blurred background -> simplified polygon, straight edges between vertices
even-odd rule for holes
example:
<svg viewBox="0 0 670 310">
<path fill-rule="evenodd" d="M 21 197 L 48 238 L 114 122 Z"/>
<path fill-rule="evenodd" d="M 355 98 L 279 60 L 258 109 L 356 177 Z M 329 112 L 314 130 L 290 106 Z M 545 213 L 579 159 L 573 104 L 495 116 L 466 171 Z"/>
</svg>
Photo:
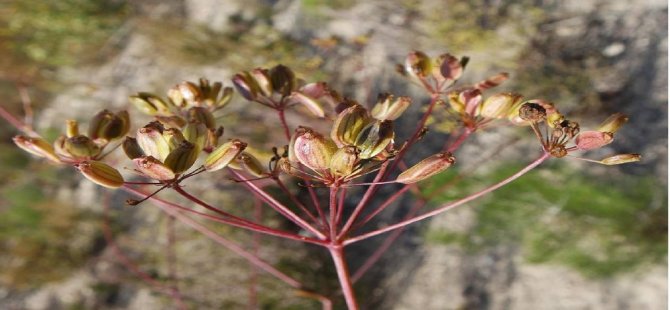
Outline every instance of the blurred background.
<svg viewBox="0 0 670 310">
<path fill-rule="evenodd" d="M 238 71 L 284 63 L 308 80 L 320 80 L 362 103 L 372 104 L 379 91 L 412 96 L 416 103 L 428 102 L 426 96 L 395 73 L 394 67 L 411 50 L 471 57 L 462 82 L 472 83 L 499 72 L 509 72 L 512 78 L 495 91 L 517 91 L 529 98 L 546 98 L 585 128 L 594 128 L 612 112 L 625 112 L 631 119 L 606 149 L 585 155 L 597 159 L 613 153 L 642 153 L 641 163 L 610 167 L 570 160 L 553 160 L 514 183 L 486 197 L 409 229 L 355 287 L 364 309 L 667 309 L 667 282 L 667 1 L 543 0 L 423 0 L 324 1 L 320 0 L 216 0 L 126 1 L 64 0 L 60 1 L 10 0 L 0 3 L 0 105 L 24 120 L 52 142 L 63 130 L 66 118 L 85 122 L 102 108 L 131 110 L 135 127 L 148 120 L 130 107 L 126 97 L 142 90 L 162 94 L 177 82 L 205 77 L 231 86 L 230 77 Z M 242 259 L 181 224 L 171 222 L 148 202 L 136 207 L 124 206 L 125 194 L 106 190 L 84 180 L 71 168 L 55 167 L 19 151 L 9 139 L 19 132 L 4 121 L 0 123 L 0 283 L 0 309 L 174 309 L 171 298 L 159 292 L 145 278 L 171 283 L 166 246 L 173 231 L 178 284 L 189 306 L 200 309 L 318 309 L 319 303 L 300 297 L 272 277 L 257 273 Z M 446 187 L 430 205 L 437 206 L 502 179 L 537 156 L 538 146 L 528 129 L 500 127 L 475 134 L 456 154 L 458 166 L 423 185 L 428 190 Z M 317 249 L 264 236 L 259 255 L 323 294 L 338 288 L 327 252 Z M 237 96 L 221 117 L 227 137 L 248 137 L 261 146 L 272 146 L 279 130 L 249 124 L 277 122 L 270 112 Z M 252 217 L 255 205 L 223 174 L 188 183 L 205 199 Z M 451 125 L 438 109 L 424 144 L 412 154 L 413 162 L 440 149 Z M 385 239 L 375 238 L 351 249 L 349 259 L 354 269 Z M 375 225 L 389 224 L 403 216 L 413 201 L 410 196 L 386 212 Z M 208 224 L 214 230 L 247 245 L 254 237 L 238 230 Z M 422 105 L 416 104 L 397 126 L 406 133 L 414 128 Z M 288 116 L 292 127 L 310 120 L 298 111 Z M 268 211 L 260 216 L 273 225 L 286 225 Z M 361 190 L 352 190 L 349 203 L 354 204 Z M 119 155 L 119 166 L 129 166 Z M 381 194 L 396 190 L 388 185 Z"/>
</svg>

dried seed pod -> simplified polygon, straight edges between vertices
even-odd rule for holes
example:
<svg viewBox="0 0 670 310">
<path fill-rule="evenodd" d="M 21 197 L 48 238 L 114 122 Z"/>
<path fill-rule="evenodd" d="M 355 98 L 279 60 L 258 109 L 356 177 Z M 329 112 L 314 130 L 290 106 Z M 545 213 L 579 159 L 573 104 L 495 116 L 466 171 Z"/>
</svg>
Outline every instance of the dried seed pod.
<svg viewBox="0 0 670 310">
<path fill-rule="evenodd" d="M 123 150 L 126 155 L 131 159 L 134 159 L 145 155 L 138 143 L 136 139 L 131 137 L 126 137 L 122 145 Z"/>
<path fill-rule="evenodd" d="M 150 115 L 158 115 L 167 116 L 171 114 L 171 107 L 159 97 L 150 93 L 141 92 L 135 95 L 129 97 L 130 102 L 137 108 L 144 113 Z"/>
<path fill-rule="evenodd" d="M 273 90 L 283 96 L 289 96 L 297 87 L 297 81 L 295 75 L 291 69 L 285 66 L 280 64 L 270 69 L 269 74 Z"/>
<path fill-rule="evenodd" d="M 619 155 L 614 155 L 603 159 L 599 162 L 605 165 L 616 165 L 634 162 L 637 162 L 641 160 L 641 155 L 639 154 L 617 154 Z"/>
<path fill-rule="evenodd" d="M 590 150 L 599 148 L 605 146 L 613 141 L 613 134 L 608 132 L 594 131 L 585 131 L 576 136 L 575 143 L 578 149 L 585 150 Z"/>
<path fill-rule="evenodd" d="M 205 160 L 204 166 L 207 171 L 214 171 L 219 170 L 224 168 L 238 156 L 247 146 L 247 144 L 237 139 L 232 140 L 223 144 L 217 148 L 211 153 L 208 156 Z"/>
<path fill-rule="evenodd" d="M 126 135 L 129 129 L 130 123 L 128 111 L 121 111 L 115 114 L 107 110 L 103 110 L 95 115 L 89 123 L 88 137 L 94 140 L 103 140 L 103 145 L 108 141 L 120 138 Z"/>
<path fill-rule="evenodd" d="M 444 152 L 435 154 L 421 161 L 403 172 L 396 178 L 396 182 L 405 184 L 409 184 L 418 182 L 433 176 L 445 170 L 454 164 L 455 159 L 450 152 Z"/>
<path fill-rule="evenodd" d="M 599 126 L 597 130 L 603 132 L 607 132 L 614 133 L 619 130 L 619 128 L 625 124 L 628 120 L 628 118 L 625 114 L 619 113 L 615 113 L 609 117 Z"/>
<path fill-rule="evenodd" d="M 517 103 L 521 101 L 522 97 L 520 94 L 508 93 L 500 93 L 492 96 L 486 99 L 480 106 L 478 114 L 486 118 L 495 118 L 493 119 L 503 118 L 507 117 L 510 111 Z"/>
<path fill-rule="evenodd" d="M 88 179 L 99 185 L 109 188 L 117 188 L 123 185 L 124 181 L 122 176 L 119 171 L 112 167 L 102 162 L 96 161 L 85 161 L 78 164 L 77 167 L 82 174 Z"/>
<path fill-rule="evenodd" d="M 171 180 L 175 178 L 175 173 L 171 169 L 164 165 L 161 161 L 157 159 L 152 156 L 144 156 L 133 159 L 134 164 L 139 172 L 152 179 L 163 181 Z"/>
<path fill-rule="evenodd" d="M 265 175 L 265 170 L 262 164 L 257 158 L 250 154 L 246 152 L 242 152 L 237 158 L 237 162 L 239 163 L 239 166 L 252 175 L 256 177 L 261 177 Z"/>
<path fill-rule="evenodd" d="M 39 157 L 44 157 L 52 161 L 56 162 L 60 162 L 59 158 L 56 154 L 53 147 L 45 140 L 41 138 L 37 137 L 31 137 L 19 135 L 14 137 L 13 141 L 18 147 L 31 154 L 35 155 Z"/>
<path fill-rule="evenodd" d="M 355 166 L 358 161 L 358 149 L 354 146 L 345 146 L 336 151 L 331 159 L 330 168 L 331 173 L 335 175 L 340 177 L 344 177 L 352 174 Z"/>
<path fill-rule="evenodd" d="M 200 149 L 196 148 L 196 145 L 188 141 L 183 140 L 179 145 L 170 152 L 164 161 L 164 165 L 172 170 L 175 174 L 179 174 L 187 170 L 194 164 L 197 159 Z"/>
<path fill-rule="evenodd" d="M 360 149 L 359 157 L 362 159 L 368 159 L 374 157 L 385 149 L 394 139 L 393 121 L 378 121 L 368 125 L 361 131 L 356 139 L 355 145 Z"/>
<path fill-rule="evenodd" d="M 359 134 L 370 122 L 370 118 L 368 115 L 367 110 L 360 105 L 356 104 L 342 111 L 335 120 L 330 135 L 332 140 L 339 146 L 350 145 L 354 145 Z"/>
<path fill-rule="evenodd" d="M 519 110 L 519 116 L 522 120 L 532 122 L 542 122 L 547 118 L 547 114 L 546 109 L 539 104 L 534 102 L 529 102 L 522 105 Z"/>
<path fill-rule="evenodd" d="M 188 121 L 191 122 L 202 123 L 208 128 L 216 128 L 216 122 L 213 115 L 210 111 L 205 108 L 201 107 L 193 107 L 188 110 Z"/>
<path fill-rule="evenodd" d="M 411 104 L 411 98 L 407 97 L 400 97 L 396 98 L 392 95 L 387 93 L 385 94 L 379 94 L 377 102 L 373 108 L 370 113 L 372 117 L 378 120 L 394 120 L 401 116 Z"/>
<path fill-rule="evenodd" d="M 164 160 L 170 152 L 170 148 L 168 143 L 163 136 L 164 127 L 158 122 L 152 122 L 139 129 L 136 135 L 137 142 L 145 154 L 160 160 Z"/>
<path fill-rule="evenodd" d="M 293 147 L 293 155 L 298 162 L 313 170 L 324 170 L 329 168 L 332 156 L 337 149 L 336 145 L 331 141 L 318 133 L 309 128 L 303 127 L 299 127 L 296 131 L 296 135 Z"/>
<path fill-rule="evenodd" d="M 454 81 L 460 78 L 463 72 L 463 67 L 459 59 L 449 54 L 442 54 L 437 59 L 437 68 L 439 68 L 440 78 L 439 80 L 444 79 L 450 81 Z"/>
</svg>

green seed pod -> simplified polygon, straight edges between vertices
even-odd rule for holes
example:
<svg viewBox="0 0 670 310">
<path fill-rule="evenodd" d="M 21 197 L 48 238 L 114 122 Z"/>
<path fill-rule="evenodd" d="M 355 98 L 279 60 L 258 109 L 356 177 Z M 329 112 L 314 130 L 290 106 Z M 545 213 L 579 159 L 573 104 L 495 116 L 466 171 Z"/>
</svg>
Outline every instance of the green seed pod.
<svg viewBox="0 0 670 310">
<path fill-rule="evenodd" d="M 166 103 L 159 97 L 150 93 L 141 92 L 135 95 L 129 97 L 130 102 L 137 108 L 144 113 L 148 115 L 161 115 L 166 116 L 171 114 L 171 107 Z"/>
<path fill-rule="evenodd" d="M 510 111 L 516 104 L 522 100 L 522 96 L 518 94 L 510 93 L 500 93 L 492 96 L 486 99 L 480 106 L 478 110 L 478 115 L 482 116 L 482 117 L 495 119 L 502 118 L 506 118 Z"/>
<path fill-rule="evenodd" d="M 393 122 L 388 120 L 386 121 L 378 121 L 370 124 L 361 131 L 356 139 L 355 145 L 360 149 L 359 157 L 362 159 L 368 159 L 374 157 L 385 149 L 393 141 L 394 137 Z"/>
<path fill-rule="evenodd" d="M 198 150 L 202 150 L 207 142 L 207 135 L 208 129 L 204 124 L 200 123 L 193 123 L 193 122 L 186 125 L 183 132 L 185 139 L 197 146 Z"/>
<path fill-rule="evenodd" d="M 345 146 L 345 147 L 338 149 L 334 154 L 331 160 L 330 167 L 331 173 L 337 176 L 341 177 L 345 177 L 351 175 L 358 161 L 358 149 L 354 146 Z"/>
<path fill-rule="evenodd" d="M 222 94 L 220 98 L 216 102 L 214 106 L 216 110 L 220 109 L 226 106 L 231 100 L 233 96 L 234 92 L 232 87 L 225 87 L 222 92 Z"/>
<path fill-rule="evenodd" d="M 37 137 L 31 137 L 19 135 L 14 137 L 13 141 L 18 147 L 31 154 L 35 155 L 39 157 L 44 157 L 52 161 L 56 162 L 60 162 L 59 158 L 56 154 L 53 147 L 45 140 L 41 138 Z"/>
<path fill-rule="evenodd" d="M 162 181 L 173 180 L 175 177 L 175 173 L 171 169 L 166 166 L 159 160 L 151 156 L 143 156 L 138 158 L 132 159 L 138 171 L 149 178 Z"/>
<path fill-rule="evenodd" d="M 171 116 L 155 116 L 156 119 L 161 123 L 168 127 L 176 128 L 180 128 L 184 127 L 187 123 L 187 121 L 183 118 L 179 116 L 175 115 Z"/>
<path fill-rule="evenodd" d="M 216 128 L 216 123 L 213 115 L 210 111 L 205 108 L 201 107 L 194 107 L 188 110 L 188 121 L 191 122 L 202 123 L 208 128 Z"/>
<path fill-rule="evenodd" d="M 88 179 L 99 185 L 109 188 L 117 188 L 123 185 L 124 181 L 122 176 L 119 171 L 112 167 L 102 162 L 96 161 L 85 161 L 78 164 L 77 167 L 82 174 Z"/>
<path fill-rule="evenodd" d="M 378 101 L 371 111 L 371 116 L 378 120 L 394 120 L 401 116 L 410 105 L 412 100 L 408 97 L 402 97 L 394 98 L 394 96 L 389 94 L 380 94 L 378 97 Z"/>
<path fill-rule="evenodd" d="M 136 139 L 131 137 L 126 137 L 122 145 L 123 150 L 126 155 L 131 159 L 134 159 L 145 155 L 138 143 Z"/>
<path fill-rule="evenodd" d="M 237 139 L 224 143 L 213 151 L 205 160 L 204 166 L 207 171 L 214 171 L 222 169 L 226 167 L 229 163 L 237 158 L 240 154 L 247 146 L 247 144 Z"/>
<path fill-rule="evenodd" d="M 366 109 L 357 104 L 345 109 L 340 113 L 338 115 L 334 122 L 330 135 L 332 140 L 339 146 L 350 145 L 354 145 L 359 134 L 371 121 Z"/>
<path fill-rule="evenodd" d="M 200 149 L 197 149 L 195 144 L 185 140 L 183 140 L 176 148 L 171 151 L 164 161 L 164 165 L 172 170 L 175 174 L 179 174 L 189 169 L 196 161 L 200 151 Z"/>
<path fill-rule="evenodd" d="M 68 138 L 71 137 L 79 135 L 79 133 L 78 122 L 75 120 L 66 120 L 66 135 Z"/>
<path fill-rule="evenodd" d="M 272 89 L 283 96 L 289 96 L 297 87 L 297 81 L 295 75 L 291 69 L 285 66 L 280 64 L 270 69 L 269 73 Z"/>
<path fill-rule="evenodd" d="M 95 115 L 92 119 L 89 126 L 88 136 L 94 140 L 103 140 L 103 144 L 107 141 L 111 141 L 122 137 L 126 135 L 129 129 L 130 123 L 128 111 L 121 111 L 115 114 L 107 110 L 103 110 Z"/>
<path fill-rule="evenodd" d="M 619 129 L 622 126 L 628 121 L 628 117 L 625 115 L 621 113 L 615 113 L 609 117 L 601 124 L 597 130 L 603 132 L 605 132 L 616 133 Z"/>
<path fill-rule="evenodd" d="M 324 170 L 329 168 L 332 156 L 337 149 L 336 145 L 331 141 L 309 128 L 303 127 L 299 127 L 299 130 L 296 130 L 296 136 L 293 148 L 294 156 L 297 160 L 299 162 L 309 168 L 316 171 Z"/>
<path fill-rule="evenodd" d="M 419 80 L 424 78 L 431 74 L 432 68 L 432 62 L 430 58 L 424 53 L 419 51 L 413 51 L 406 56 L 404 68 L 408 76 Z"/>
<path fill-rule="evenodd" d="M 63 150 L 71 157 L 77 159 L 88 159 L 93 158 L 101 153 L 102 150 L 101 147 L 94 143 L 89 137 L 82 135 L 78 135 L 73 137 L 65 139 L 63 146 Z"/>
<path fill-rule="evenodd" d="M 249 153 L 243 152 L 237 158 L 237 162 L 239 166 L 252 175 L 256 177 L 261 177 L 265 175 L 265 170 L 263 166 L 259 160 L 255 157 Z"/>
<path fill-rule="evenodd" d="M 151 156 L 160 160 L 164 160 L 168 156 L 170 149 L 168 142 L 163 135 L 164 127 L 158 122 L 152 122 L 139 129 L 136 135 L 137 142 L 143 151 L 147 156 Z"/>
<path fill-rule="evenodd" d="M 406 184 L 415 183 L 424 180 L 437 174 L 445 170 L 454 164 L 455 159 L 450 152 L 443 152 L 441 153 L 435 154 L 421 161 L 403 172 L 396 178 L 396 182 Z"/>
<path fill-rule="evenodd" d="M 616 165 L 634 162 L 637 162 L 641 160 L 641 155 L 639 154 L 617 154 L 619 155 L 614 155 L 603 159 L 599 162 L 605 165 Z"/>
</svg>

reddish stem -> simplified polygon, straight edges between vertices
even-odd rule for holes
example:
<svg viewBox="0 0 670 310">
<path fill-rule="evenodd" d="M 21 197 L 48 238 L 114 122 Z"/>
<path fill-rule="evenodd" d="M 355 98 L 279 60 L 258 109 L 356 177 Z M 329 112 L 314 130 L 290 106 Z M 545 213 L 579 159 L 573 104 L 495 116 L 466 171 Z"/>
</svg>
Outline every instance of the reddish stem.
<svg viewBox="0 0 670 310">
<path fill-rule="evenodd" d="M 4 119 L 14 127 L 31 136 L 38 137 L 40 137 L 40 135 L 15 117 L 15 116 L 10 113 L 4 108 L 0 106 L 0 117 L 4 118 Z"/>
<path fill-rule="evenodd" d="M 290 191 L 283 183 L 279 178 L 276 178 L 275 180 L 277 184 L 280 188 L 289 198 L 292 202 L 298 206 L 301 210 L 312 222 L 316 224 L 321 224 L 323 227 L 323 223 L 320 223 L 318 219 L 300 202 L 294 194 L 290 192 Z"/>
<path fill-rule="evenodd" d="M 343 244 L 348 245 L 383 233 L 394 230 L 442 213 L 448 210 L 461 205 L 485 195 L 513 181 L 539 165 L 551 156 L 549 153 L 545 153 L 540 157 L 527 166 L 516 173 L 505 179 L 485 189 L 456 201 L 449 203 L 429 212 L 395 224 L 354 237 L 346 240 Z"/>
<path fill-rule="evenodd" d="M 405 184 L 401 189 L 397 191 L 392 195 L 383 203 L 376 209 L 357 224 L 357 228 L 363 226 L 367 223 L 378 214 L 384 210 L 390 205 L 404 194 L 408 190 L 412 188 L 416 184 Z"/>
<path fill-rule="evenodd" d="M 337 236 L 337 228 L 336 219 L 338 211 L 337 210 L 337 197 L 338 187 L 332 186 L 334 187 L 330 187 L 329 204 L 330 221 L 329 219 L 330 227 L 330 240 L 335 240 Z"/>
<path fill-rule="evenodd" d="M 287 140 L 290 140 L 291 138 L 290 130 L 286 121 L 284 108 L 277 108 L 278 113 L 280 120 L 282 126 Z"/>
<path fill-rule="evenodd" d="M 348 269 L 344 256 L 343 246 L 339 244 L 331 244 L 328 248 L 332 258 L 338 275 L 338 279 L 349 310 L 359 310 Z"/>
</svg>

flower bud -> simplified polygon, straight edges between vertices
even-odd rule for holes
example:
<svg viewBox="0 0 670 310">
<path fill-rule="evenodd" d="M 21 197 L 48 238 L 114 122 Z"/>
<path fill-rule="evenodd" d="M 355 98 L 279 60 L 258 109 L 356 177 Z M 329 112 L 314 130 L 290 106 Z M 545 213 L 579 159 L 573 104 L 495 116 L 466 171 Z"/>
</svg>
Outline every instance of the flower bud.
<svg viewBox="0 0 670 310">
<path fill-rule="evenodd" d="M 247 100 L 252 101 L 256 100 L 259 90 L 259 86 L 255 82 L 248 72 L 241 72 L 232 77 L 232 81 L 234 86 L 241 95 Z"/>
<path fill-rule="evenodd" d="M 607 132 L 614 133 L 619 130 L 619 128 L 625 124 L 628 120 L 627 116 L 621 113 L 615 113 L 609 117 L 601 124 L 597 130 L 603 132 Z"/>
<path fill-rule="evenodd" d="M 519 110 L 519 116 L 522 120 L 532 122 L 541 122 L 545 120 L 547 116 L 546 109 L 539 104 L 534 102 L 529 102 L 522 105 Z"/>
<path fill-rule="evenodd" d="M 344 146 L 336 151 L 331 159 L 330 168 L 331 173 L 335 175 L 340 177 L 344 177 L 350 175 L 353 171 L 356 164 L 358 160 L 358 149 L 354 146 Z"/>
<path fill-rule="evenodd" d="M 450 152 L 444 152 L 435 154 L 421 161 L 403 172 L 396 178 L 396 182 L 405 184 L 409 184 L 418 182 L 433 176 L 445 170 L 454 164 L 455 159 Z"/>
<path fill-rule="evenodd" d="M 411 103 L 411 99 L 408 97 L 402 97 L 394 98 L 394 96 L 389 94 L 380 94 L 377 102 L 371 111 L 371 116 L 378 120 L 394 120 L 401 116 L 409 106 Z"/>
<path fill-rule="evenodd" d="M 331 159 L 337 148 L 335 144 L 318 133 L 309 128 L 299 126 L 295 133 L 296 137 L 293 147 L 294 156 L 300 163 L 313 170 L 321 170 L 328 169 Z"/>
<path fill-rule="evenodd" d="M 413 51 L 406 56 L 405 63 L 405 70 L 409 77 L 416 79 L 421 79 L 427 77 L 431 73 L 432 69 L 431 59 L 424 53 L 419 51 Z"/>
<path fill-rule="evenodd" d="M 332 140 L 336 142 L 338 146 L 349 145 L 354 145 L 358 136 L 364 127 L 368 125 L 370 121 L 370 118 L 367 113 L 366 109 L 359 105 L 356 104 L 340 112 L 334 122 L 330 135 Z"/>
<path fill-rule="evenodd" d="M 66 154 L 70 157 L 78 159 L 87 158 L 93 158 L 101 153 L 102 149 L 96 144 L 89 137 L 82 135 L 78 135 L 73 137 L 65 139 L 63 145 L 63 149 Z"/>
<path fill-rule="evenodd" d="M 361 131 L 356 139 L 355 145 L 360 149 L 359 157 L 362 159 L 368 159 L 375 156 L 384 150 L 394 139 L 393 122 L 388 120 L 386 121 L 378 121 L 370 124 Z"/>
<path fill-rule="evenodd" d="M 18 135 L 13 138 L 14 143 L 20 148 L 29 153 L 35 155 L 39 157 L 44 157 L 55 162 L 60 162 L 59 158 L 56 154 L 53 147 L 49 143 L 43 139 L 38 137 L 31 137 Z"/>
<path fill-rule="evenodd" d="M 79 131 L 78 122 L 75 120 L 66 120 L 66 135 L 68 138 L 79 135 Z"/>
<path fill-rule="evenodd" d="M 145 155 L 138 143 L 136 139 L 131 137 L 126 137 L 122 145 L 123 150 L 126 155 L 131 159 L 134 159 Z"/>
<path fill-rule="evenodd" d="M 171 180 L 175 178 L 175 173 L 171 169 L 166 166 L 159 160 L 151 156 L 143 156 L 138 158 L 132 159 L 138 171 L 149 178 L 157 180 L 164 181 Z"/>
<path fill-rule="evenodd" d="M 208 128 L 216 128 L 216 122 L 213 115 L 210 111 L 205 108 L 201 107 L 194 107 L 188 110 L 188 121 L 191 122 L 202 123 Z"/>
<path fill-rule="evenodd" d="M 247 144 L 237 139 L 232 140 L 223 144 L 217 148 L 211 153 L 208 156 L 205 160 L 204 166 L 207 171 L 214 171 L 219 170 L 224 168 L 240 154 L 247 146 Z"/>
<path fill-rule="evenodd" d="M 175 174 L 179 174 L 187 170 L 194 164 L 197 159 L 200 149 L 197 149 L 195 145 L 189 141 L 183 140 L 179 145 L 170 152 L 164 161 L 164 165 L 172 170 Z"/>
<path fill-rule="evenodd" d="M 150 115 L 162 115 L 166 116 L 171 114 L 170 106 L 166 103 L 159 97 L 155 95 L 148 93 L 141 92 L 135 95 L 129 97 L 130 102 L 137 108 L 144 113 Z"/>
<path fill-rule="evenodd" d="M 82 174 L 88 179 L 99 185 L 109 188 L 117 188 L 123 185 L 124 181 L 122 176 L 119 171 L 112 167 L 102 162 L 96 161 L 85 161 L 78 164 L 77 167 Z"/>
<path fill-rule="evenodd" d="M 152 122 L 139 129 L 136 135 L 137 142 L 145 154 L 159 160 L 164 160 L 168 156 L 170 149 L 168 142 L 164 139 L 163 133 L 164 127 L 158 122 Z"/>
<path fill-rule="evenodd" d="M 604 146 L 612 142 L 613 138 L 613 134 L 608 132 L 594 131 L 585 131 L 578 135 L 575 140 L 575 143 L 578 149 L 585 150 L 590 150 L 599 148 Z"/>
<path fill-rule="evenodd" d="M 508 115 L 510 110 L 522 99 L 522 96 L 518 94 L 508 93 L 500 93 L 492 96 L 486 99 L 481 105 L 479 111 L 479 115 L 486 118 L 504 118 Z"/>
<path fill-rule="evenodd" d="M 283 65 L 278 65 L 270 69 L 269 74 L 273 90 L 283 96 L 289 96 L 297 87 L 297 82 L 293 71 L 289 68 Z"/>
<path fill-rule="evenodd" d="M 634 162 L 637 162 L 641 160 L 641 155 L 639 154 L 620 154 L 612 156 L 603 159 L 599 162 L 605 165 L 616 165 Z"/>
<path fill-rule="evenodd" d="M 126 135 L 129 129 L 130 125 L 129 115 L 127 111 L 121 111 L 115 114 L 107 110 L 103 110 L 95 115 L 92 119 L 89 125 L 88 136 L 89 137 L 94 140 L 103 140 L 103 144 L 109 141 L 120 138 Z"/>
</svg>

